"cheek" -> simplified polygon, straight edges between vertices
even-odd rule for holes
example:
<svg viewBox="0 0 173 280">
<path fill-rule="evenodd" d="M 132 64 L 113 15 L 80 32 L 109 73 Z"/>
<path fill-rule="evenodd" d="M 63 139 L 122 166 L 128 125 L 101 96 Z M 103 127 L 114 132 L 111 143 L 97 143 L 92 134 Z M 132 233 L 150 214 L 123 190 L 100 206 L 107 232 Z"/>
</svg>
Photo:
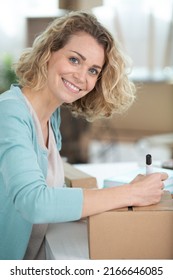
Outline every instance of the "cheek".
<svg viewBox="0 0 173 280">
<path fill-rule="evenodd" d="M 53 68 L 49 68 L 48 77 L 49 81 L 53 84 L 56 84 L 60 82 L 62 74 L 63 68 L 60 68 L 59 65 L 54 64 L 52 67 Z"/>
<path fill-rule="evenodd" d="M 51 74 L 52 75 L 59 75 L 64 71 L 65 67 L 64 63 L 60 60 L 55 60 L 57 61 L 51 60 L 48 65 L 48 70 Z"/>
<path fill-rule="evenodd" d="M 97 79 L 94 79 L 88 82 L 88 89 L 89 91 L 93 90 L 97 82 Z"/>
</svg>

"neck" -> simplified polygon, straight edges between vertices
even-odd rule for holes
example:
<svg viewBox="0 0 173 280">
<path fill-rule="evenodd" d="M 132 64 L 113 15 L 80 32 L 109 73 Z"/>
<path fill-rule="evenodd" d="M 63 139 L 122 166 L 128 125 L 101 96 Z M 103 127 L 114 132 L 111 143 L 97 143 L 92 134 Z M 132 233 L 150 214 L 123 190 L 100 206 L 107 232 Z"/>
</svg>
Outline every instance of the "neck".
<svg viewBox="0 0 173 280">
<path fill-rule="evenodd" d="M 44 90 L 42 91 L 36 91 L 29 88 L 24 87 L 22 90 L 23 93 L 28 100 L 31 104 L 33 108 L 36 113 L 39 120 L 42 128 L 45 129 L 45 127 L 47 127 L 48 122 L 51 116 L 56 109 L 56 107 L 52 105 L 51 101 L 48 95 L 45 94 Z"/>
</svg>

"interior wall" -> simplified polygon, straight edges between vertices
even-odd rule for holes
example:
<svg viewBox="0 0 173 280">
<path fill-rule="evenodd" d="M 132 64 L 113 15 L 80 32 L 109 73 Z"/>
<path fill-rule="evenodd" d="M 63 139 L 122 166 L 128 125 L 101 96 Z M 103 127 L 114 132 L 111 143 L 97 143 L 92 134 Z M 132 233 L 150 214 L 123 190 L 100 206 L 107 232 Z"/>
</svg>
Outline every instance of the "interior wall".
<svg viewBox="0 0 173 280">
<path fill-rule="evenodd" d="M 103 2 L 102 0 L 59 0 L 59 7 L 60 9 L 75 10 L 89 10 L 93 8 L 93 7 L 100 6 L 104 3 Z"/>
</svg>

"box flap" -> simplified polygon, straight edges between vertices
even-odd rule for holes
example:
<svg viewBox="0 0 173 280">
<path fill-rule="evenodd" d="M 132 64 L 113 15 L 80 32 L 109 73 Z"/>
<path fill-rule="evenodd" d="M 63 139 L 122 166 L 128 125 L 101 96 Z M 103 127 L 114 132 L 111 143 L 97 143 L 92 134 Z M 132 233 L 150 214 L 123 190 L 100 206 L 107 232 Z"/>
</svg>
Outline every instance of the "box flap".
<svg viewBox="0 0 173 280">
<path fill-rule="evenodd" d="M 93 177 L 86 173 L 76 168 L 72 165 L 68 163 L 64 162 L 64 168 L 65 178 L 65 182 L 68 187 L 72 187 L 87 188 L 96 188 L 97 186 L 97 181 L 95 177 Z"/>
</svg>

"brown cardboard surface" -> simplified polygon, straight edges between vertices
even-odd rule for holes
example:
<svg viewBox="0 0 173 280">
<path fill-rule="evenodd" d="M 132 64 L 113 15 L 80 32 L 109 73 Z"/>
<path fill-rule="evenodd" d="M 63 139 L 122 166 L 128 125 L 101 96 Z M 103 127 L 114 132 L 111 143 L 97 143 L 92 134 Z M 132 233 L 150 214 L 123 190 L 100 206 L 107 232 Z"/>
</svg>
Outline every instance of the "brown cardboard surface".
<svg viewBox="0 0 173 280">
<path fill-rule="evenodd" d="M 89 217 L 88 225 L 89 247 L 90 258 L 93 259 L 173 259 L 173 201 L 167 193 L 163 197 L 161 203 L 148 207 L 135 207 L 135 211 L 122 211 L 116 210 L 105 212 L 101 214 Z M 161 205 L 160 210 L 159 209 L 159 204 Z M 162 207 L 163 203 L 165 207 Z"/>
<path fill-rule="evenodd" d="M 65 162 L 64 164 L 65 182 L 68 187 L 72 187 L 89 188 L 96 188 L 97 186 L 97 181 L 95 177 L 93 177 L 82 171 L 81 171 L 70 164 Z"/>
</svg>

